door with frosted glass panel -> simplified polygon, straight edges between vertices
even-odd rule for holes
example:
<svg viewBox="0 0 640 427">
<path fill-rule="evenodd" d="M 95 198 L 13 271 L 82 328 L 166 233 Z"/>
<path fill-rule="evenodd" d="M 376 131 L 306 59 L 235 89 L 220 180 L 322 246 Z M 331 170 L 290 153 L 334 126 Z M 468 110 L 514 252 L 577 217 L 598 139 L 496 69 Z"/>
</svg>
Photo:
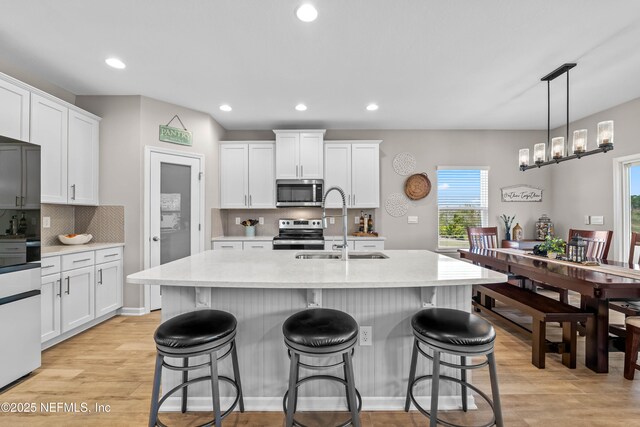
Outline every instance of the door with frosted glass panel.
<svg viewBox="0 0 640 427">
<path fill-rule="evenodd" d="M 633 163 L 628 166 L 628 175 L 629 183 L 628 187 L 629 191 L 628 198 L 629 196 L 629 216 L 628 214 L 629 222 L 628 227 L 631 232 L 640 233 L 640 162 Z M 640 256 L 637 254 L 640 252 L 640 248 L 636 248 L 634 262 L 640 262 Z"/>
<path fill-rule="evenodd" d="M 149 199 L 150 207 L 150 268 L 183 258 L 200 251 L 201 245 L 202 226 L 200 200 L 201 200 L 200 159 L 183 156 L 152 152 L 150 158 L 150 195 Z M 161 309 L 161 295 L 159 286 L 151 286 L 150 293 L 150 310 Z"/>
</svg>

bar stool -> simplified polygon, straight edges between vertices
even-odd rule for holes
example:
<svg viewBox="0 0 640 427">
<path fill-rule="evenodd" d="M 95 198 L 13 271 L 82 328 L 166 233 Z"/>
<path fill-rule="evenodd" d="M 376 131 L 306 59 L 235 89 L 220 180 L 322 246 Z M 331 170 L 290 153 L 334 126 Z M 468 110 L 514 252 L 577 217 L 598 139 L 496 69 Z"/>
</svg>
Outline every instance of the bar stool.
<svg viewBox="0 0 640 427">
<path fill-rule="evenodd" d="M 461 385 L 462 393 L 462 410 L 467 412 L 467 387 L 476 392 L 489 404 L 493 411 L 492 420 L 483 427 L 494 425 L 500 427 L 504 425 L 502 417 L 494 352 L 495 331 L 490 323 L 473 314 L 458 310 L 443 308 L 430 308 L 422 310 L 413 316 L 411 323 L 413 330 L 414 340 L 405 408 L 408 413 L 411 401 L 421 413 L 430 418 L 430 427 L 436 427 L 438 423 L 454 427 L 461 426 L 438 419 L 438 400 L 440 380 L 450 381 Z M 493 402 L 486 394 L 466 380 L 466 370 L 481 368 L 488 365 L 489 369 Z M 413 389 L 417 383 L 432 379 L 430 412 L 418 404 L 413 393 Z M 418 353 L 433 361 L 433 374 L 416 377 L 416 369 Z M 461 379 L 439 374 L 441 365 L 461 370 Z M 442 354 L 460 355 L 460 364 L 445 362 L 441 359 Z M 478 364 L 467 366 L 467 357 L 486 356 L 486 360 Z M 433 352 L 433 357 L 422 349 L 421 344 Z"/>
<path fill-rule="evenodd" d="M 352 417 L 338 427 L 344 427 L 351 424 L 355 427 L 360 427 L 359 413 L 361 409 L 362 401 L 360 394 L 355 387 L 352 361 L 352 357 L 358 336 L 358 324 L 350 315 L 337 310 L 321 308 L 304 310 L 289 317 L 283 324 L 283 333 L 290 360 L 290 372 L 288 389 L 283 398 L 283 408 L 286 415 L 286 427 L 298 426 L 305 427 L 293 418 L 297 408 L 298 387 L 302 384 L 314 380 L 326 380 L 337 381 L 345 386 L 348 408 Z M 333 375 L 311 375 L 300 379 L 299 372 L 300 367 L 312 370 L 318 370 L 343 367 L 344 379 Z M 312 365 L 300 362 L 300 356 L 321 357 L 341 356 L 343 361 L 328 365 Z"/>
<path fill-rule="evenodd" d="M 154 334 L 157 350 L 149 423 L 150 427 L 166 427 L 158 418 L 159 409 L 166 399 L 177 391 L 182 390 L 181 412 L 186 413 L 188 386 L 201 381 L 211 381 L 214 418 L 201 426 L 221 426 L 221 422 L 239 403 L 240 411 L 244 413 L 244 404 L 235 341 L 237 322 L 232 314 L 217 310 L 200 310 L 179 315 L 161 324 Z M 182 382 L 170 390 L 158 401 L 163 367 L 171 370 L 182 371 Z M 220 402 L 219 381 L 227 382 L 236 390 L 236 397 L 229 409 L 221 413 Z M 230 355 L 232 359 L 234 379 L 218 375 L 218 362 Z M 210 374 L 189 380 L 188 371 L 210 367 Z M 209 360 L 189 367 L 189 357 L 208 356 Z M 164 361 L 165 357 L 183 359 L 183 366 L 175 366 Z M 229 348 L 220 356 L 216 353 L 226 346 Z"/>
</svg>

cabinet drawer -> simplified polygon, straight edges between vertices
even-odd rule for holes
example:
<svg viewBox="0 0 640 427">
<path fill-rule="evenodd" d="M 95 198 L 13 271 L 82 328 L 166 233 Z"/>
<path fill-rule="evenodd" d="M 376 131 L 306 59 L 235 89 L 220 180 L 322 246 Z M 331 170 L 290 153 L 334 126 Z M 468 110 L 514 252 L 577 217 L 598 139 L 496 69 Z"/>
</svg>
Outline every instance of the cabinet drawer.
<svg viewBox="0 0 640 427">
<path fill-rule="evenodd" d="M 355 250 L 358 251 L 384 250 L 384 241 L 380 240 L 372 241 L 368 241 L 356 240 L 355 243 Z"/>
<path fill-rule="evenodd" d="M 273 249 L 273 245 L 271 241 L 267 241 L 251 242 L 247 241 L 243 242 L 243 249 L 246 250 L 271 250 Z"/>
<path fill-rule="evenodd" d="M 62 255 L 62 270 L 65 271 L 71 270 L 84 267 L 93 266 L 95 262 L 95 251 L 87 251 L 89 252 L 84 252 L 66 255 Z"/>
<path fill-rule="evenodd" d="M 215 241 L 217 242 L 213 242 L 213 249 L 216 250 L 243 250 L 243 246 L 242 241 Z"/>
<path fill-rule="evenodd" d="M 53 256 L 49 257 L 42 258 L 41 263 L 41 275 L 43 276 L 51 274 L 59 273 L 61 270 L 61 256 Z"/>
<path fill-rule="evenodd" d="M 333 246 L 333 245 L 338 244 L 342 244 L 343 240 L 325 240 L 325 250 L 328 251 L 334 251 Z M 348 249 L 352 251 L 355 250 L 354 240 L 349 240 L 347 241 Z M 335 251 L 339 251 L 339 249 L 335 249 Z"/>
<path fill-rule="evenodd" d="M 107 262 L 116 261 L 122 259 L 122 247 L 116 247 L 112 248 L 97 250 L 95 252 L 95 264 L 99 264 Z"/>
</svg>

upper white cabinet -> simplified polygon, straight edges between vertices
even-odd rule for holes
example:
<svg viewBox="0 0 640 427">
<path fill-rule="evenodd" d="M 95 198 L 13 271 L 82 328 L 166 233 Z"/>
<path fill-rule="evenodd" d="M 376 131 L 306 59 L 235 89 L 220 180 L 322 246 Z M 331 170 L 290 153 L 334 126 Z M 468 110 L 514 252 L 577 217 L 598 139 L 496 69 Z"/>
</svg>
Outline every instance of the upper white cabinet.
<svg viewBox="0 0 640 427">
<path fill-rule="evenodd" d="M 323 155 L 323 143 L 325 130 L 274 130 L 276 137 L 276 179 L 322 179 L 324 166 Z"/>
<path fill-rule="evenodd" d="M 229 209 L 238 208 L 275 208 L 275 200 L 274 142 L 268 141 L 266 142 L 249 142 L 233 143 L 223 142 L 220 146 L 220 207 Z"/>
<path fill-rule="evenodd" d="M 0 135 L 3 136 L 27 142 L 29 141 L 29 110 L 30 92 L 26 89 L 20 87 L 4 80 L 0 79 Z"/>
<path fill-rule="evenodd" d="M 324 182 L 327 189 L 333 186 L 339 186 L 344 190 L 347 198 L 347 206 L 351 208 L 378 208 L 380 204 L 379 192 L 380 186 L 379 145 L 382 141 L 326 141 L 324 149 L 325 153 L 325 159 Z M 327 207 L 341 207 L 342 203 L 337 193 L 331 193 L 327 201 Z"/>
<path fill-rule="evenodd" d="M 31 142 L 41 146 L 41 157 L 47 161 L 42 162 L 41 178 L 42 186 L 42 203 L 90 205 L 98 205 L 99 149 L 99 121 L 93 117 L 71 110 L 62 104 L 36 94 L 32 94 L 31 111 Z"/>
<path fill-rule="evenodd" d="M 4 145 L 0 146 L 0 187 L 0 209 L 40 209 L 40 159 L 39 148 L 17 144 L 15 145 Z"/>
</svg>

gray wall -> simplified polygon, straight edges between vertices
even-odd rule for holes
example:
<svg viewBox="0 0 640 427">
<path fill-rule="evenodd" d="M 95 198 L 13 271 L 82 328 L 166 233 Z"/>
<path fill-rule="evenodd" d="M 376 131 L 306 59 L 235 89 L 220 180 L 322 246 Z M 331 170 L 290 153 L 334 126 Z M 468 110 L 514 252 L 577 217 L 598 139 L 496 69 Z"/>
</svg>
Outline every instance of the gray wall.
<svg viewBox="0 0 640 427">
<path fill-rule="evenodd" d="M 473 130 L 463 131 L 431 130 L 327 130 L 325 140 L 351 139 L 381 139 L 381 209 L 376 210 L 376 229 L 387 238 L 386 249 L 435 249 L 437 245 L 437 193 L 436 166 L 489 166 L 489 225 L 498 225 L 501 235 L 504 231 L 501 221 L 497 218 L 501 214 L 516 215 L 516 220 L 524 228 L 525 238 L 533 238 L 535 220 L 543 213 L 553 214 L 551 175 L 548 170 L 534 170 L 523 173 L 518 170 L 518 148 L 529 147 L 546 138 L 546 131 L 491 131 Z M 407 214 L 419 216 L 419 224 L 407 224 L 407 217 L 394 218 L 387 214 L 384 208 L 384 202 L 389 193 L 402 192 L 405 178 L 393 172 L 392 161 L 395 155 L 405 151 L 413 153 L 417 161 L 416 172 L 427 172 L 432 183 L 432 192 L 427 198 L 413 203 Z M 500 199 L 500 188 L 516 184 L 527 184 L 543 188 L 543 203 L 503 203 Z M 228 131 L 223 140 L 273 139 L 273 131 Z"/>
<path fill-rule="evenodd" d="M 72 93 L 39 77 L 35 74 L 27 70 L 23 69 L 8 61 L 0 55 L 0 72 L 1 72 L 43 91 L 74 105 L 76 96 Z"/>
<path fill-rule="evenodd" d="M 224 129 L 207 114 L 141 96 L 77 96 L 77 105 L 103 118 L 100 129 L 100 203 L 125 206 L 125 249 L 124 276 L 141 270 L 144 265 L 143 238 L 144 216 L 144 156 L 145 146 L 156 146 L 174 150 L 201 154 L 205 155 L 205 190 L 206 194 L 204 228 L 205 226 L 205 248 L 209 248 L 209 242 L 212 207 L 218 203 L 218 188 L 217 184 L 218 166 L 218 141 Z M 158 126 L 166 123 L 177 113 L 188 129 L 193 132 L 193 147 L 186 147 L 158 141 Z M 125 284 L 124 289 L 124 307 L 140 307 L 144 304 L 142 286 Z"/>
</svg>

